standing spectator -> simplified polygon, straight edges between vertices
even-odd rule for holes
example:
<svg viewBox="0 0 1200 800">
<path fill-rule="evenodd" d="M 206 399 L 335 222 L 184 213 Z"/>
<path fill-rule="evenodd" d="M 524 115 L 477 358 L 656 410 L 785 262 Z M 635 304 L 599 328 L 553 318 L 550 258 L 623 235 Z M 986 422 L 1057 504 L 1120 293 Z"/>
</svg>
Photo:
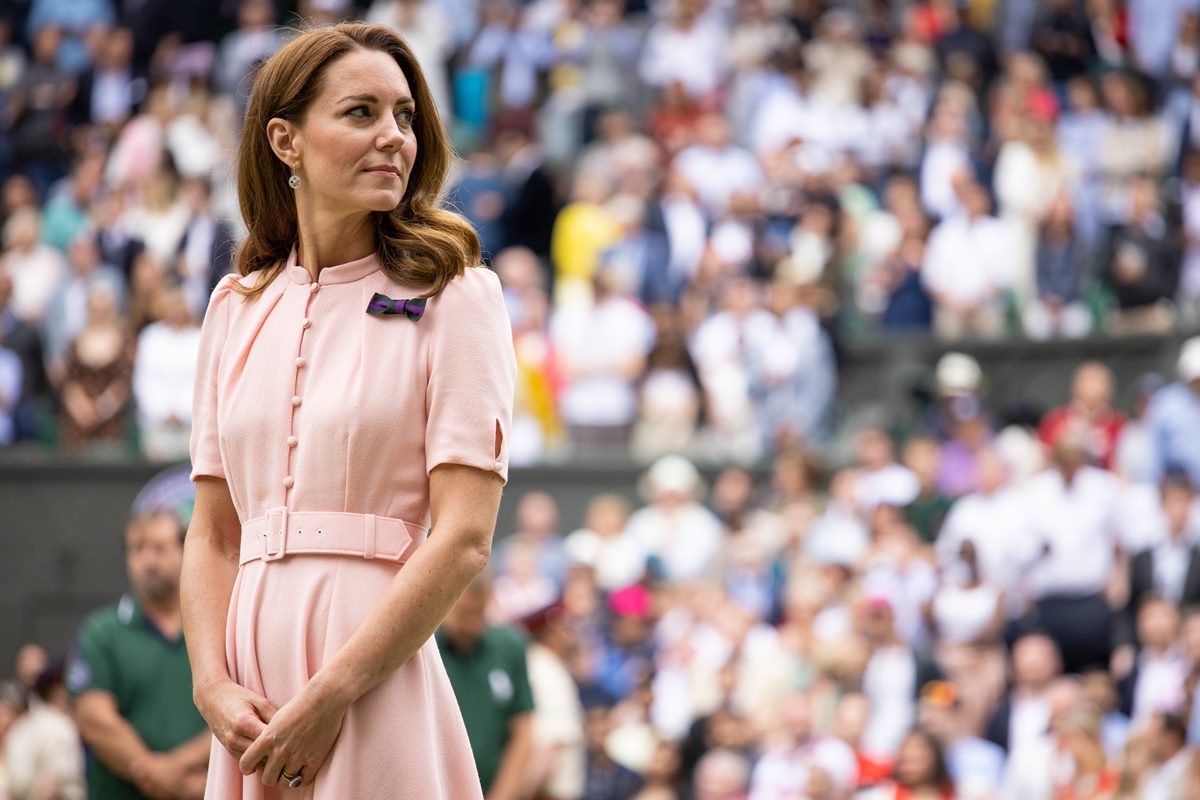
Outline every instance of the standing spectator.
<svg viewBox="0 0 1200 800">
<path fill-rule="evenodd" d="M 586 745 L 583 707 L 568 665 L 578 646 L 576 633 L 565 618 L 561 604 L 554 604 L 523 621 L 532 637 L 527 656 L 529 681 L 533 699 L 533 749 L 530 786 L 533 796 L 550 800 L 580 800 L 584 790 L 586 770 Z"/>
<path fill-rule="evenodd" d="M 94 232 L 84 231 L 71 241 L 68 253 L 70 271 L 57 286 L 47 305 L 46 314 L 41 327 L 44 337 L 47 368 L 55 383 L 61 382 L 64 373 L 66 355 L 72 342 L 77 338 L 86 321 L 89 298 L 96 287 L 101 286 L 117 298 L 118 307 L 124 307 L 126 298 L 125 279 L 117 269 L 101 261 L 101 255 Z"/>
<path fill-rule="evenodd" d="M 1128 713 L 1135 729 L 1142 727 L 1155 713 L 1182 713 L 1185 705 L 1185 683 L 1190 668 L 1179 639 L 1180 614 L 1174 605 L 1158 596 L 1142 598 L 1137 614 L 1137 636 L 1139 648 L 1133 664 L 1133 668 L 1118 687 L 1123 696 L 1123 710 Z"/>
<path fill-rule="evenodd" d="M 1130 209 L 1128 223 L 1111 228 L 1107 249 L 1103 274 L 1105 282 L 1115 295 L 1117 310 L 1111 324 L 1113 333 L 1165 333 L 1175 320 L 1172 303 L 1179 285 L 1181 255 L 1177 240 L 1177 220 L 1167 212 L 1160 200 L 1157 186 L 1152 179 L 1140 178 L 1133 181 L 1130 191 Z"/>
<path fill-rule="evenodd" d="M 1085 303 L 1084 292 L 1089 279 L 1090 251 L 1085 240 L 1076 230 L 1072 205 L 1065 194 L 1059 194 L 1052 202 L 1037 234 L 1034 255 L 1034 276 L 1036 293 L 1025 305 L 1022 315 L 1024 330 L 1031 338 L 1040 340 L 1059 335 L 1069 338 L 1078 338 L 1087 334 L 1092 328 L 1091 312 Z"/>
<path fill-rule="evenodd" d="M 822 771 L 834 788 L 833 798 L 848 798 L 857 781 L 857 760 L 850 746 L 838 739 L 820 734 L 815 730 L 811 695 L 795 692 L 780 707 L 781 737 L 758 759 L 751 776 L 748 800 L 778 800 L 807 795 L 810 788 L 820 780 L 813 774 Z"/>
<path fill-rule="evenodd" d="M 758 162 L 751 153 L 733 142 L 728 122 L 718 113 L 708 113 L 701 118 L 696 130 L 695 143 L 677 154 L 671 165 L 695 188 L 701 204 L 710 222 L 718 222 L 727 215 L 735 201 L 754 197 L 764 187 L 764 176 Z"/>
<path fill-rule="evenodd" d="M 1135 642 L 1134 625 L 1143 600 L 1156 595 L 1181 608 L 1189 608 L 1200 604 L 1200 546 L 1193 540 L 1190 519 L 1196 494 L 1190 479 L 1183 472 L 1171 472 L 1158 483 L 1164 530 L 1160 541 L 1132 556 L 1129 568 L 1128 596 L 1125 608 L 1117 624 L 1115 640 L 1120 645 L 1131 645 Z"/>
<path fill-rule="evenodd" d="M 187 179 L 182 186 L 181 194 L 190 212 L 190 218 L 181 237 L 173 271 L 182 285 L 187 306 L 193 319 L 201 319 L 207 307 L 208 299 L 222 276 L 232 271 L 235 233 L 231 224 L 217 215 L 212 204 L 212 183 L 205 177 Z"/>
<path fill-rule="evenodd" d="M 654 331 L 652 320 L 639 305 L 616 291 L 614 270 L 601 270 L 592 281 L 593 299 L 582 307 L 564 307 L 555 313 L 549 326 L 564 384 L 562 410 L 576 456 L 582 458 L 595 454 L 603 455 L 628 444 L 637 414 L 635 382 L 644 370 L 646 357 L 653 345 Z"/>
<path fill-rule="evenodd" d="M 922 282 L 935 301 L 935 332 L 941 338 L 957 338 L 967 334 L 997 338 L 1005 329 L 1006 292 L 1012 285 L 1011 266 L 1005 230 L 1001 222 L 990 214 L 990 199 L 985 188 L 977 182 L 968 179 L 960 182 L 958 192 L 965 212 L 945 220 L 935 227 L 931 234 L 922 271 Z"/>
<path fill-rule="evenodd" d="M 35 685 L 36 702 L 31 705 L 28 712 L 20 717 L 5 736 L 0 736 L 4 751 L 3 759 L 9 767 L 10 789 L 14 798 L 51 798 L 55 800 L 83 800 L 86 796 L 83 753 L 79 745 L 79 734 L 67 706 L 66 691 L 63 684 L 63 664 L 60 660 L 40 674 Z"/>
<path fill-rule="evenodd" d="M 132 390 L 137 409 L 142 454 L 150 460 L 173 461 L 187 458 L 191 427 L 192 389 L 195 379 L 195 366 L 199 348 L 200 330 L 189 310 L 181 287 L 167 289 L 161 296 L 162 319 L 145 327 L 139 335 L 132 377 Z"/>
<path fill-rule="evenodd" d="M 454 108 L 445 67 L 452 55 L 454 30 L 445 5 L 431 0 L 373 0 L 364 19 L 368 23 L 385 25 L 401 36 L 412 48 L 416 61 L 421 64 L 439 114 L 448 122 L 454 119 Z"/>
<path fill-rule="evenodd" d="M 1115 380 L 1110 369 L 1100 362 L 1090 361 L 1077 366 L 1073 377 L 1070 404 L 1047 412 L 1038 427 L 1038 438 L 1049 448 L 1064 431 L 1077 429 L 1082 431 L 1088 451 L 1089 463 L 1105 469 L 1111 469 L 1121 431 L 1126 422 L 1126 416 L 1112 407 Z"/>
<path fill-rule="evenodd" d="M 62 30 L 54 25 L 44 25 L 32 37 L 33 60 L 26 67 L 10 93 L 4 123 L 15 160 L 32 182 L 39 196 L 45 199 L 52 184 L 65 174 L 67 146 L 62 125 L 75 90 L 71 74 L 56 64 L 62 43 Z"/>
<path fill-rule="evenodd" d="M 13 350 L 6 347 L 2 330 L 0 330 L 0 446 L 12 444 L 16 440 L 17 428 L 17 415 L 22 397 L 23 372 L 20 356 Z"/>
<path fill-rule="evenodd" d="M 515 512 L 516 530 L 497 545 L 495 549 L 494 561 L 497 572 L 502 574 L 508 571 L 507 555 L 510 544 L 518 542 L 532 547 L 537 573 L 548 578 L 561 588 L 567 572 L 567 558 L 560 529 L 560 512 L 556 498 L 547 492 L 533 491 L 522 495 L 517 504 Z"/>
<path fill-rule="evenodd" d="M 1154 715 L 1146 734 L 1151 738 L 1151 750 L 1155 765 L 1142 786 L 1140 797 L 1144 800 L 1168 800 L 1193 796 L 1197 788 L 1196 765 L 1196 755 L 1194 749 L 1188 746 L 1186 738 L 1187 727 L 1183 718 L 1179 714 L 1162 713 Z"/>
<path fill-rule="evenodd" d="M 486 800 L 516 800 L 527 769 L 532 743 L 532 717 L 533 703 L 527 670 L 525 640 L 510 628 L 490 626 L 485 622 L 485 611 L 491 591 L 490 579 L 484 571 L 463 593 L 437 631 L 436 640 L 465 722 Z"/>
<path fill-rule="evenodd" d="M 99 34 L 101 40 L 95 62 L 79 76 L 77 88 L 69 112 L 72 123 L 82 129 L 92 125 L 98 126 L 107 136 L 114 136 L 123 124 L 131 118 L 146 96 L 149 88 L 148 76 L 133 63 L 133 32 L 126 27 L 117 27 Z"/>
<path fill-rule="evenodd" d="M 135 343 L 116 317 L 116 299 L 111 291 L 99 284 L 89 295 L 87 322 L 78 336 L 68 349 L 62 383 L 60 388 L 63 404 L 61 435 L 63 446 L 72 452 L 88 448 L 123 448 L 128 433 L 126 411 L 131 398 Z"/>
<path fill-rule="evenodd" d="M 241 120 L 249 99 L 250 87 L 246 82 L 256 66 L 270 57 L 284 43 L 281 34 L 274 26 L 277 18 L 277 11 L 274 0 L 243 0 L 238 5 L 236 29 L 229 33 L 221 40 L 216 61 L 216 77 L 218 87 L 233 98 L 238 112 L 236 117 Z"/>
<path fill-rule="evenodd" d="M 1200 485 L 1200 451 L 1194 445 L 1200 438 L 1200 337 L 1194 337 L 1183 342 L 1177 364 L 1178 381 L 1162 388 L 1153 395 L 1146 413 L 1145 423 L 1152 442 L 1154 475 L 1161 476 L 1171 467 L 1179 467 L 1186 471 L 1193 485 Z"/>
<path fill-rule="evenodd" d="M 1052 684 L 1061 672 L 1063 664 L 1055 641 L 1043 634 L 1035 633 L 1021 636 L 1012 646 L 1011 655 L 1012 686 L 1007 696 L 995 709 L 987 729 L 987 738 L 1002 747 L 1009 755 L 1010 760 L 1018 752 L 1038 745 L 1050 721 L 1050 692 Z"/>
<path fill-rule="evenodd" d="M 1032 32 L 1032 46 L 1035 52 L 1045 60 L 1051 78 L 1058 87 L 1085 72 L 1095 55 L 1095 47 L 1088 18 L 1079 4 L 1071 0 L 1050 0 L 1041 12 Z"/>
<path fill-rule="evenodd" d="M 654 88 L 662 88 L 673 83 L 679 84 L 692 98 L 699 100 L 707 99 L 719 88 L 728 67 L 726 53 L 727 32 L 719 17 L 709 6 L 708 0 L 677 0 L 669 6 L 669 17 L 659 20 L 650 29 L 643 47 L 638 73 L 645 83 Z"/>
<path fill-rule="evenodd" d="M 925 731 L 915 730 L 906 735 L 900 745 L 892 779 L 880 786 L 861 795 L 862 800 L 906 800 L 910 798 L 928 798 L 932 800 L 954 800 L 958 796 L 956 787 L 947 768 L 941 745 L 935 737 Z"/>
<path fill-rule="evenodd" d="M 1059 645 L 1068 672 L 1077 672 L 1086 666 L 1108 664 L 1111 613 L 1103 593 L 1113 564 L 1115 544 L 1115 502 L 1119 482 L 1112 473 L 1087 465 L 1088 451 L 1085 433 L 1079 429 L 1064 430 L 1053 445 L 1052 466 L 1030 479 L 1023 488 L 1022 501 L 1026 517 L 1018 546 L 1024 551 L 1022 561 L 1029 565 L 1025 578 L 1035 609 L 1035 624 L 1049 633 Z"/>
<path fill-rule="evenodd" d="M 126 565 L 132 591 L 113 604 L 91 614 L 82 624 L 74 645 L 66 676 L 81 734 L 92 755 L 88 762 L 88 797 L 92 800 L 137 800 L 144 797 L 202 798 L 212 737 L 192 701 L 192 682 L 179 608 L 179 583 L 185 528 L 170 512 L 132 518 L 125 531 Z"/>
<path fill-rule="evenodd" d="M 21 320 L 31 325 L 39 326 L 43 323 L 48 306 L 55 291 L 66 276 L 67 268 L 60 251 L 40 241 L 41 219 L 37 210 L 24 207 L 9 217 L 4 227 L 4 252 L 0 260 L 0 269 L 12 279 L 12 309 Z"/>
<path fill-rule="evenodd" d="M 659 458 L 645 474 L 640 485 L 642 494 L 650 504 L 636 511 L 628 520 L 627 531 L 651 560 L 651 571 L 669 582 L 690 581 L 713 577 L 721 547 L 722 528 L 715 515 L 700 503 L 704 490 L 702 478 L 691 462 L 678 455 Z"/>
<path fill-rule="evenodd" d="M 49 383 L 45 373 L 42 340 L 36 327 L 28 324 L 18 317 L 11 304 L 13 286 L 12 279 L 0 269 L 0 346 L 16 354 L 20 363 L 21 380 L 13 401 L 12 416 L 15 440 L 35 439 L 40 433 L 44 415 L 49 416 L 44 406 L 49 398 Z"/>
</svg>

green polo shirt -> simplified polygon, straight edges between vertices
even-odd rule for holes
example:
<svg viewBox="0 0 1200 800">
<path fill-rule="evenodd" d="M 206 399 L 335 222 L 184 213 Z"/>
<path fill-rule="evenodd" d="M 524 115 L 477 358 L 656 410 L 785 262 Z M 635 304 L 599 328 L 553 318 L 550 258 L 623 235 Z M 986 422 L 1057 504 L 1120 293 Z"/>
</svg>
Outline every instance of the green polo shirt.
<svg viewBox="0 0 1200 800">
<path fill-rule="evenodd" d="M 466 726 L 484 792 L 488 791 L 498 769 L 508 738 L 508 726 L 513 717 L 533 710 L 532 693 L 528 682 L 526 662 L 526 641 L 516 631 L 503 627 L 489 627 L 471 651 L 459 651 L 452 647 L 440 629 L 435 636 Z"/>
<path fill-rule="evenodd" d="M 72 650 L 66 674 L 66 685 L 73 697 L 91 690 L 105 690 L 115 697 L 119 712 L 136 731 L 150 750 L 159 752 L 171 750 L 196 736 L 208 727 L 193 704 L 190 666 L 183 638 L 167 639 L 143 613 L 134 596 L 126 594 L 119 602 L 90 614 L 83 622 Z M 141 800 L 144 796 L 131 784 L 117 777 L 93 754 L 88 755 L 88 796 L 92 800 Z"/>
</svg>

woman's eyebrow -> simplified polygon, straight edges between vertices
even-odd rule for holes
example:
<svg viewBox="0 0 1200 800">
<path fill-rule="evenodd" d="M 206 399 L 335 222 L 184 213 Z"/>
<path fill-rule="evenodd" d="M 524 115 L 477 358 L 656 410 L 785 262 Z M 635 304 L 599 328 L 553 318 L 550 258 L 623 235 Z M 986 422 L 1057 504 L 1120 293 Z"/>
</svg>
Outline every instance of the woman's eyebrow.
<svg viewBox="0 0 1200 800">
<path fill-rule="evenodd" d="M 366 102 L 375 104 L 379 104 L 380 100 L 377 96 L 369 94 L 361 94 L 359 95 L 352 95 L 341 98 L 338 103 L 347 101 Z M 396 101 L 396 105 L 403 105 L 407 104 L 416 105 L 412 97 L 402 97 Z"/>
</svg>

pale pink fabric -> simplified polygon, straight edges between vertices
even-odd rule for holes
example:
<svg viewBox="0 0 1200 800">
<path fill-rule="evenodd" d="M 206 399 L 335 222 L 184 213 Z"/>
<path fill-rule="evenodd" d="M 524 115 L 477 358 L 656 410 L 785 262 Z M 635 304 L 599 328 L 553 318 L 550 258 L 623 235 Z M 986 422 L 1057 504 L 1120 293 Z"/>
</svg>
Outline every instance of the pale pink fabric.
<svg viewBox="0 0 1200 800">
<path fill-rule="evenodd" d="M 429 517 L 428 471 L 440 463 L 465 464 L 506 476 L 515 369 L 510 327 L 497 277 L 486 268 L 470 268 L 430 301 L 421 320 L 365 313 L 375 291 L 393 298 L 415 297 L 420 290 L 391 282 L 374 256 L 321 270 L 317 290 L 293 253 L 285 269 L 257 300 L 248 302 L 230 288 L 235 279 L 250 285 L 258 276 L 226 277 L 215 289 L 202 327 L 191 445 L 193 475 L 224 476 L 242 523 L 281 505 L 293 511 L 338 511 L 392 517 L 427 526 Z M 237 762 L 214 737 L 206 798 L 315 798 L 319 800 L 469 800 L 482 796 L 462 718 L 433 639 L 385 681 L 351 706 L 330 756 L 311 787 L 294 790 L 263 787 L 258 776 L 242 776 Z M 294 554 L 272 562 L 254 560 L 241 567 L 232 593 L 226 644 L 230 677 L 282 707 L 351 635 L 402 566 L 353 556 Z"/>
</svg>

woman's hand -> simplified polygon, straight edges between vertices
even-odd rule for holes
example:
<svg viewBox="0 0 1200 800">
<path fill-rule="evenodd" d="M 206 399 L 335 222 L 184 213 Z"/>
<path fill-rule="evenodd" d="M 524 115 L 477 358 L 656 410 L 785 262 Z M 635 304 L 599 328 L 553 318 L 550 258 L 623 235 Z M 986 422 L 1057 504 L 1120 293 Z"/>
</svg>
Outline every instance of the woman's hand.
<svg viewBox="0 0 1200 800">
<path fill-rule="evenodd" d="M 213 733 L 230 754 L 239 759 L 266 728 L 278 710 L 269 700 L 228 679 L 211 683 L 196 692 L 195 701 L 198 710 L 207 722 Z"/>
<path fill-rule="evenodd" d="M 310 785 L 322 766 L 339 735 L 347 704 L 340 700 L 323 697 L 310 684 L 276 713 L 262 732 L 241 757 L 240 767 L 243 774 L 249 775 L 261 767 L 261 781 L 266 786 L 288 786 L 288 781 L 280 777 L 284 768 L 292 775 L 301 774 L 304 786 Z"/>
</svg>

